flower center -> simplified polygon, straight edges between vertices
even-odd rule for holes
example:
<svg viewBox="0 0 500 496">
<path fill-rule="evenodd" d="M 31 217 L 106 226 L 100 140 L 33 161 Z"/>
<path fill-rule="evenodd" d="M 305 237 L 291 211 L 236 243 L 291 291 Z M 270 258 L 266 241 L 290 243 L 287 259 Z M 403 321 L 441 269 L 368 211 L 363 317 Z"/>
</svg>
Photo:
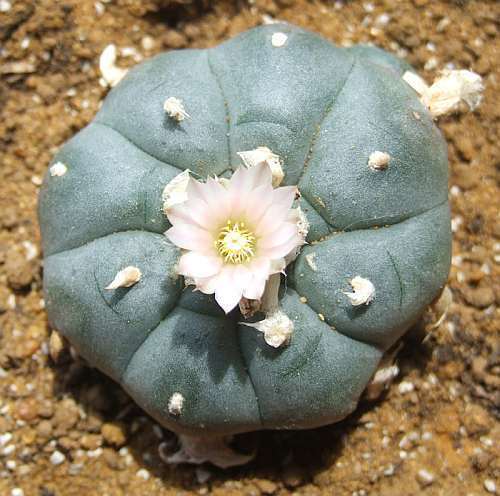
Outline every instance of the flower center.
<svg viewBox="0 0 500 496">
<path fill-rule="evenodd" d="M 255 244 L 256 240 L 252 232 L 245 228 L 244 222 L 234 223 L 228 219 L 226 226 L 221 229 L 217 238 L 215 245 L 219 253 L 224 259 L 226 263 L 238 264 L 248 262 L 254 255 Z"/>
</svg>

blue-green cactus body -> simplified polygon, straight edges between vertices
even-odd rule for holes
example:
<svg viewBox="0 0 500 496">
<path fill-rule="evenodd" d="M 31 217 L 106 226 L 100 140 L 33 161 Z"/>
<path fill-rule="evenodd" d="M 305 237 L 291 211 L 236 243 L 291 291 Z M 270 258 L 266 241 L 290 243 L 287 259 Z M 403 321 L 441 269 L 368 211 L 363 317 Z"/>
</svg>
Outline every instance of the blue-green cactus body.
<svg viewBox="0 0 500 496">
<path fill-rule="evenodd" d="M 193 434 L 227 434 L 267 428 L 309 428 L 337 421 L 352 411 L 385 350 L 404 334 L 441 290 L 447 278 L 450 260 L 450 230 L 447 197 L 447 159 L 445 142 L 413 91 L 400 77 L 410 67 L 383 51 L 372 47 L 338 48 L 317 36 L 289 25 L 258 27 L 213 49 L 179 51 L 162 54 L 134 68 L 106 99 L 94 121 L 63 146 L 55 158 L 68 166 L 64 176 L 46 176 L 40 197 L 39 210 L 45 256 L 44 285 L 50 324 L 69 339 L 83 357 L 122 385 L 159 422 L 174 431 Z M 162 234 L 170 226 L 162 210 L 162 190 L 167 183 L 186 167 L 199 176 L 227 174 L 241 163 L 237 152 L 265 145 L 284 160 L 285 184 L 298 184 L 302 197 L 299 201 L 311 224 L 308 241 L 295 263 L 289 267 L 280 307 L 295 324 L 291 344 L 275 350 L 266 344 L 261 333 L 239 324 L 243 317 L 236 311 L 226 317 L 211 297 L 184 288 L 174 269 L 180 253 Z M 376 286 L 374 302 L 355 308 L 345 294 L 356 274 L 368 279 Z M 142 279 L 134 286 L 111 291 L 104 289 L 121 268 L 132 265 L 141 269 Z M 165 114 L 162 103 L 171 95 L 182 99 L 190 118 L 178 123 Z M 373 151 L 385 151 L 391 157 L 388 169 L 376 172 L 368 167 L 368 158 Z M 168 400 L 178 391 L 185 398 L 181 413 L 169 413 Z M 283 47 L 274 47 L 270 39 L 277 30 L 289 36 Z"/>
</svg>

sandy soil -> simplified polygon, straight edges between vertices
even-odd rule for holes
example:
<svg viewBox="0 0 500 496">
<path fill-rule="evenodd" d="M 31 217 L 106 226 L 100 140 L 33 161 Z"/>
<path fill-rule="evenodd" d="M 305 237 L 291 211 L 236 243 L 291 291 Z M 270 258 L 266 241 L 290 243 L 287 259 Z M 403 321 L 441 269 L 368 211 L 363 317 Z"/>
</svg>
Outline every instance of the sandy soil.
<svg viewBox="0 0 500 496">
<path fill-rule="evenodd" d="M 499 134 L 499 43 L 500 2 L 476 1 L 321 2 L 300 0 L 192 2 L 124 0 L 1 0 L 0 9 L 0 496 L 118 495 L 350 495 L 477 495 L 500 492 L 499 372 L 500 226 L 497 222 Z M 37 193 L 42 175 L 55 149 L 92 119 L 107 90 L 99 84 L 98 58 L 106 44 L 115 43 L 121 51 L 120 65 L 129 66 L 164 49 L 211 46 L 262 21 L 268 15 L 312 29 L 339 44 L 374 42 L 408 59 L 429 81 L 446 65 L 475 70 L 486 79 L 485 100 L 478 110 L 439 121 L 449 143 L 450 167 L 450 198 L 453 212 L 454 256 L 449 281 L 455 299 L 447 318 L 433 333 L 411 332 L 399 356 L 400 376 L 381 401 L 363 404 L 354 415 L 337 425 L 308 432 L 290 433 L 263 433 L 247 436 L 242 442 L 261 445 L 256 460 L 246 467 L 223 472 L 209 467 L 166 467 L 156 452 L 161 439 L 171 440 L 115 385 L 100 374 L 67 357 L 55 365 L 48 355 L 48 328 L 41 291 L 42 269 L 36 213 Z"/>
</svg>

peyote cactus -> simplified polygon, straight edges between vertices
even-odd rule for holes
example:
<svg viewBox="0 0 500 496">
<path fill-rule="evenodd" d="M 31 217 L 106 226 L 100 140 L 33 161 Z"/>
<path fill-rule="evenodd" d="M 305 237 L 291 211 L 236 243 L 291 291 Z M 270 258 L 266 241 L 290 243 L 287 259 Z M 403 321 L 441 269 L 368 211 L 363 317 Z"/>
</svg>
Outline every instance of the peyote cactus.
<svg viewBox="0 0 500 496">
<path fill-rule="evenodd" d="M 83 357 L 123 386 L 140 405 L 168 429 L 182 434 L 214 436 L 263 429 L 311 428 L 338 421 L 352 412 L 385 351 L 403 335 L 441 291 L 447 279 L 450 261 L 450 224 L 447 194 L 447 155 L 445 143 L 427 108 L 402 76 L 412 68 L 381 49 L 365 46 L 338 48 L 318 36 L 284 23 L 255 28 L 213 49 L 173 51 L 159 55 L 133 69 L 109 94 L 95 119 L 59 150 L 45 179 L 40 198 L 39 213 L 45 257 L 44 280 L 47 309 L 51 325 L 66 337 Z M 187 287 L 177 270 L 181 250 L 163 235 L 171 225 L 163 210 L 163 189 L 183 170 L 190 169 L 193 176 L 205 180 L 209 176 L 228 178 L 242 163 L 240 152 L 265 148 L 281 161 L 284 185 L 297 185 L 301 196 L 297 200 L 309 224 L 307 243 L 281 277 L 280 310 L 294 326 L 290 341 L 276 348 L 267 343 L 264 335 L 242 323 L 246 318 L 237 309 L 226 315 L 213 297 Z M 258 327 L 262 313 L 247 321 Z"/>
</svg>

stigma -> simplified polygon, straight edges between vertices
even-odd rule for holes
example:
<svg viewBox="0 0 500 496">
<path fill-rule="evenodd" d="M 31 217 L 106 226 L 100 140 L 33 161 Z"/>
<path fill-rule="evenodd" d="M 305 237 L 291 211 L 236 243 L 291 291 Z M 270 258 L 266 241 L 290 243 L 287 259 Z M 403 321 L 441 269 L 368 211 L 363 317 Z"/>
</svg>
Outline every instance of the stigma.
<svg viewBox="0 0 500 496">
<path fill-rule="evenodd" d="M 252 232 L 245 228 L 245 222 L 238 222 L 234 223 L 229 219 L 226 224 L 220 231 L 215 243 L 216 249 L 226 263 L 239 264 L 245 263 L 251 260 L 255 254 L 256 239 Z"/>
</svg>

